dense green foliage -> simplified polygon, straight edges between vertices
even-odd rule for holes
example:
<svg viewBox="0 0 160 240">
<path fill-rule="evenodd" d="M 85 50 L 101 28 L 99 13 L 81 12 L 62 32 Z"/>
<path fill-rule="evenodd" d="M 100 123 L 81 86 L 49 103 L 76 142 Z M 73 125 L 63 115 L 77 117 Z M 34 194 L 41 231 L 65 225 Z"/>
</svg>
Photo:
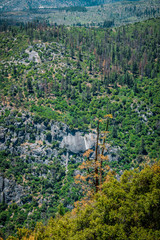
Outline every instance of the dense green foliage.
<svg viewBox="0 0 160 240">
<path fill-rule="evenodd" d="M 158 240 L 160 237 L 160 215 L 159 217 L 160 205 L 159 199 L 160 197 L 160 164 L 158 163 L 151 167 L 147 166 L 140 173 L 138 170 L 130 171 L 125 171 L 121 178 L 120 182 L 116 180 L 113 176 L 108 176 L 106 183 L 104 183 L 102 191 L 95 195 L 93 199 L 87 202 L 83 201 L 70 213 L 62 217 L 60 215 L 55 219 L 50 220 L 47 226 L 38 223 L 35 229 L 32 233 L 26 229 L 19 229 L 18 234 L 18 238 L 14 239 L 40 239 L 38 240 L 50 239 L 58 240 L 65 239 L 73 240 L 80 239 L 84 240 L 87 239 L 100 239 L 98 240 L 107 239 L 117 239 L 126 240 L 130 239 L 134 240 L 138 239 L 140 240 L 144 239 L 149 240 L 153 239 Z"/>
<path fill-rule="evenodd" d="M 113 118 L 110 122 L 109 132 L 107 141 L 113 147 L 119 147 L 119 158 L 109 162 L 109 166 L 119 174 L 124 170 L 139 166 L 143 167 L 144 161 L 153 162 L 155 158 L 159 158 L 160 128 L 159 124 L 160 84 L 160 19 L 152 19 L 144 22 L 112 29 L 58 26 L 51 26 L 46 23 L 36 22 L 14 26 L 0 25 L 0 94 L 2 101 L 0 122 L 3 127 L 17 132 L 24 131 L 22 116 L 23 111 L 29 111 L 33 114 L 35 123 L 39 121 L 48 122 L 52 120 L 64 122 L 72 129 L 78 129 L 84 132 L 96 128 L 96 118 L 102 119 L 106 114 L 112 114 Z M 35 227 L 35 222 L 41 219 L 45 220 L 51 216 L 55 216 L 57 211 L 63 214 L 66 209 L 59 204 L 62 198 L 65 205 L 79 199 L 78 191 L 73 184 L 73 171 L 78 165 L 74 161 L 69 163 L 69 171 L 66 178 L 64 166 L 60 164 L 60 156 L 54 159 L 50 158 L 50 165 L 37 163 L 27 161 L 29 157 L 24 161 L 18 156 L 11 155 L 3 151 L 0 156 L 1 172 L 8 178 L 12 178 L 18 183 L 29 187 L 31 194 L 22 199 L 22 207 L 15 204 L 8 206 L 3 202 L 0 206 L 2 211 L 0 218 L 4 227 L 1 232 L 2 236 L 15 231 L 17 227 L 27 226 L 31 228 Z M 151 209 L 146 208 L 140 217 L 137 212 L 133 214 L 134 222 L 130 225 L 133 219 L 125 223 L 126 217 L 121 227 L 118 221 L 110 227 L 111 234 L 119 231 L 125 238 L 119 238 L 115 235 L 119 239 L 127 239 L 127 231 L 132 238 L 136 240 L 135 231 L 137 227 L 137 234 L 152 237 L 156 239 L 159 233 L 153 230 L 158 230 L 154 225 L 146 229 L 142 222 L 138 225 L 135 224 L 137 218 L 149 215 Z M 94 220 L 100 212 L 95 212 L 95 217 L 91 215 L 91 220 L 84 223 L 82 218 L 79 225 L 74 225 L 73 237 L 76 231 L 77 236 L 72 239 L 77 239 L 78 231 L 82 231 L 86 227 L 85 223 L 92 224 L 88 226 L 90 234 L 95 229 L 96 233 L 92 233 L 98 240 L 98 231 L 94 227 Z M 39 193 L 46 199 L 47 203 L 39 207 L 35 199 L 40 197 Z M 118 189 L 123 187 L 115 180 L 111 180 L 111 188 Z M 42 174 L 56 171 L 55 176 L 47 175 L 47 180 L 38 175 L 40 170 Z M 116 220 L 116 215 L 108 217 L 111 222 L 105 224 L 109 225 Z M 104 202 L 106 201 L 107 185 L 103 189 Z M 34 129 L 28 129 L 34 133 L 29 142 L 35 142 Z M 13 114 L 6 109 L 10 108 L 19 110 Z M 126 200 L 129 196 L 125 190 L 122 194 Z M 127 219 L 132 211 L 126 207 Z M 16 126 L 16 122 L 22 123 L 21 128 Z M 22 178 L 22 174 L 27 176 L 27 182 Z M 53 148 L 57 148 L 57 143 L 53 142 Z M 88 233 L 83 232 L 84 240 Z M 123 216 L 118 214 L 119 222 Z M 104 27 L 111 23 L 106 21 Z M 34 175 L 31 173 L 35 166 Z M 114 213 L 119 211 L 117 206 Z M 50 138 L 50 132 L 46 137 Z M 10 121 L 8 126 L 8 118 Z M 128 190 L 130 193 L 130 185 Z"/>
</svg>

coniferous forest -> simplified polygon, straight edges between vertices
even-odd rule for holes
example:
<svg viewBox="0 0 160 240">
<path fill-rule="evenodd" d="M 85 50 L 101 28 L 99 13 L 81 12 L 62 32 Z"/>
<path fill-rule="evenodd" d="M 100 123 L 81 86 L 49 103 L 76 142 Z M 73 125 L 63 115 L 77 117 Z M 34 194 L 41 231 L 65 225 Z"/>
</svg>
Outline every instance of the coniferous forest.
<svg viewBox="0 0 160 240">
<path fill-rule="evenodd" d="M 16 240 L 21 239 L 56 239 L 136 239 L 160 240 L 160 164 L 159 160 L 160 132 L 160 18 L 156 17 L 144 21 L 116 26 L 112 18 L 97 26 L 74 26 L 53 24 L 45 20 L 38 20 L 16 23 L 1 19 L 0 26 L 0 95 L 1 99 L 0 112 L 0 239 Z M 81 6 L 77 9 L 86 9 Z"/>
</svg>

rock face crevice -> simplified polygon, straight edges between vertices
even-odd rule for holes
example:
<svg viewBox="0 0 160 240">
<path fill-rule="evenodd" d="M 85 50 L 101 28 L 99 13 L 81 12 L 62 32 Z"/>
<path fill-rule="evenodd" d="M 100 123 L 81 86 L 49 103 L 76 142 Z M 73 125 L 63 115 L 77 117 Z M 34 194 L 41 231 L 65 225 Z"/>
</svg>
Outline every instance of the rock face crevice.
<svg viewBox="0 0 160 240">
<path fill-rule="evenodd" d="M 24 194 L 24 190 L 22 186 L 17 184 L 16 183 L 14 179 L 8 179 L 2 176 L 0 176 L 0 201 L 1 203 L 4 202 L 8 204 L 9 204 L 14 201 L 15 202 L 19 204 L 21 204 L 20 200 L 21 198 Z"/>
</svg>

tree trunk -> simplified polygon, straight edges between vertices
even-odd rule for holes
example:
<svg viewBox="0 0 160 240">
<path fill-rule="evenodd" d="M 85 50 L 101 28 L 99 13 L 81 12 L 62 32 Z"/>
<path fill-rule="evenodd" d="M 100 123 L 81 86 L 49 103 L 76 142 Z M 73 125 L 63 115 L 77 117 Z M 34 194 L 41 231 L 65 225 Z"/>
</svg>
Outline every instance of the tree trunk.
<svg viewBox="0 0 160 240">
<path fill-rule="evenodd" d="M 98 148 L 99 134 L 99 121 L 98 119 L 97 132 L 97 138 L 96 142 L 95 157 L 95 188 L 97 193 L 99 189 L 99 185 L 98 172 L 98 164 L 97 166 L 98 160 Z"/>
</svg>

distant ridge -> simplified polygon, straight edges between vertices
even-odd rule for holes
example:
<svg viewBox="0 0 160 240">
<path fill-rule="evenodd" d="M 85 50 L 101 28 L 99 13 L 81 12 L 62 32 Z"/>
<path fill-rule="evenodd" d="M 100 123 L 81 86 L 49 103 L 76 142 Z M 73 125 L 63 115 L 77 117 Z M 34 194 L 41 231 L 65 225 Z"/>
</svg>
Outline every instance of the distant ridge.
<svg viewBox="0 0 160 240">
<path fill-rule="evenodd" d="M 75 0 L 66 0 L 68 1 L 62 0 L 46 0 L 48 1 L 42 0 L 1 0 L 0 6 L 0 10 L 3 11 L 17 11 L 35 8 L 57 8 L 75 6 L 91 6 L 109 3 L 114 2 L 118 2 L 123 1 L 125 0 L 79 0 L 73 1 Z M 140 1 L 138 0 L 131 0 L 134 1 Z"/>
</svg>

